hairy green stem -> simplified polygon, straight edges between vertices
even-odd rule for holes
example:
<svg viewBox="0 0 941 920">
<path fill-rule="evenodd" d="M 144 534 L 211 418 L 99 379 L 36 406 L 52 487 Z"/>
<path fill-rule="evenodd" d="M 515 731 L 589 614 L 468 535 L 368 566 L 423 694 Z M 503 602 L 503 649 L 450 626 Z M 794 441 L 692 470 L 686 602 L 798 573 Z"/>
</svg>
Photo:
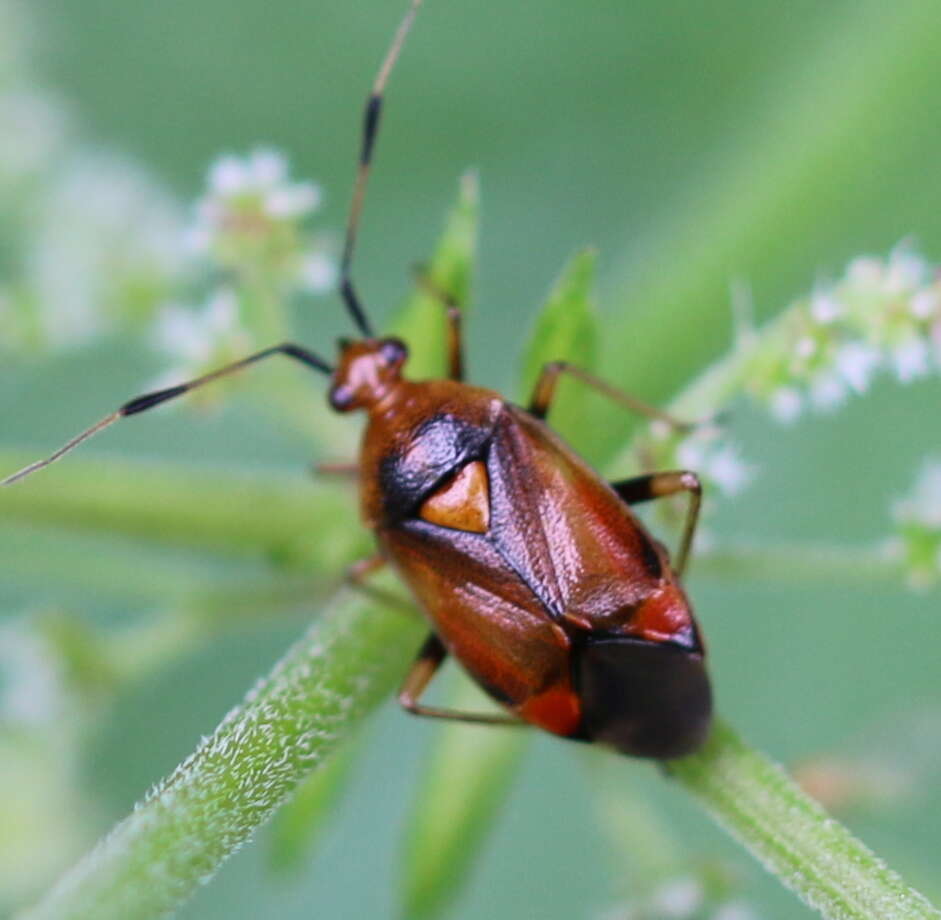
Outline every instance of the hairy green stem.
<svg viewBox="0 0 941 920">
<path fill-rule="evenodd" d="M 320 621 L 236 707 L 204 742 L 50 892 L 38 906 L 22 915 L 22 920 L 118 920 L 155 918 L 175 909 L 234 852 L 313 769 L 319 766 L 360 718 L 387 695 L 420 638 L 417 623 L 350 598 L 340 598 Z"/>
<path fill-rule="evenodd" d="M 670 773 L 684 787 L 781 882 L 798 893 L 802 899 L 830 920 L 924 920 L 941 917 L 940 913 L 802 791 L 775 763 L 747 746 L 729 726 L 718 721 L 706 746 L 699 753 L 670 764 Z"/>
</svg>

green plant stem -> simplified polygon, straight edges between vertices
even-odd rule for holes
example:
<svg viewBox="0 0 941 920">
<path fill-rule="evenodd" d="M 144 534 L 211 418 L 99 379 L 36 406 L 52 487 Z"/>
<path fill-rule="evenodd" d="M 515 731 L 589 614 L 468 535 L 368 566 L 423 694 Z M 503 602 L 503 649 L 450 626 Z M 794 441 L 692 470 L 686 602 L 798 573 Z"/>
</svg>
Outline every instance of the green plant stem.
<svg viewBox="0 0 941 920">
<path fill-rule="evenodd" d="M 728 725 L 718 721 L 706 746 L 696 754 L 670 764 L 670 773 L 736 838 L 775 876 L 825 917 L 835 920 L 924 920 L 941 917 L 940 913 L 807 795 L 773 762 L 747 746 Z"/>
<path fill-rule="evenodd" d="M 56 466 L 56 476 L 37 477 L 0 492 L 0 513 L 4 522 L 27 521 L 33 524 L 54 525 L 79 532 L 115 534 L 239 557 L 266 558 L 297 567 L 337 572 L 368 543 L 368 534 L 346 525 L 350 518 L 350 491 L 334 483 L 315 483 L 302 477 L 268 473 L 263 476 L 199 470 L 192 467 L 148 464 L 109 457 L 90 457 L 86 454 Z M 15 469 L 28 455 L 0 451 L 0 469 Z"/>
<path fill-rule="evenodd" d="M 326 759 L 355 722 L 388 694 L 420 638 L 420 626 L 397 613 L 384 611 L 353 597 L 340 597 L 323 618 L 223 720 L 212 734 L 34 908 L 22 915 L 22 920 L 119 920 L 155 918 L 175 909 L 200 885 L 263 823 L 299 782 Z"/>
</svg>

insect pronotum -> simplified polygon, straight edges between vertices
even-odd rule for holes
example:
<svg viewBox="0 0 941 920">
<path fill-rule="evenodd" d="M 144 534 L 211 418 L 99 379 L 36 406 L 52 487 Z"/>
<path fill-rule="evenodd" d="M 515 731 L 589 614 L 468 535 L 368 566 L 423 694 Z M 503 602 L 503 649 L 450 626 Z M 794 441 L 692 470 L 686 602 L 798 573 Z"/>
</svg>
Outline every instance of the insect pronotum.
<svg viewBox="0 0 941 920">
<path fill-rule="evenodd" d="M 692 752 L 704 741 L 711 719 L 711 695 L 699 630 L 679 580 L 687 561 L 699 510 L 701 489 L 694 472 L 658 472 L 608 484 L 545 424 L 560 375 L 569 374 L 628 409 L 676 426 L 678 422 L 579 368 L 557 361 L 542 368 L 527 409 L 512 405 L 496 392 L 465 383 L 463 377 L 460 307 L 444 292 L 436 292 L 448 319 L 448 378 L 414 382 L 402 376 L 409 352 L 400 339 L 377 336 L 352 279 L 352 264 L 387 81 L 422 0 L 412 0 L 381 64 L 365 106 L 360 155 L 342 252 L 339 292 L 361 339 L 340 341 L 336 366 L 293 341 L 274 345 L 196 379 L 133 398 L 51 454 L 2 481 L 7 486 L 52 463 L 117 420 L 140 413 L 278 354 L 330 377 L 329 403 L 337 412 L 364 411 L 368 417 L 357 468 L 362 516 L 377 538 L 378 554 L 354 566 L 353 577 L 360 580 L 385 563 L 394 566 L 429 620 L 430 631 L 402 685 L 399 700 L 408 711 L 421 715 L 497 724 L 531 724 L 566 738 L 604 743 L 632 755 L 666 759 Z M 420 703 L 424 690 L 447 655 L 453 655 L 480 686 L 505 708 L 506 714 L 480 714 L 438 709 Z M 675 564 L 632 513 L 629 506 L 681 492 L 690 495 L 687 517 Z"/>
</svg>

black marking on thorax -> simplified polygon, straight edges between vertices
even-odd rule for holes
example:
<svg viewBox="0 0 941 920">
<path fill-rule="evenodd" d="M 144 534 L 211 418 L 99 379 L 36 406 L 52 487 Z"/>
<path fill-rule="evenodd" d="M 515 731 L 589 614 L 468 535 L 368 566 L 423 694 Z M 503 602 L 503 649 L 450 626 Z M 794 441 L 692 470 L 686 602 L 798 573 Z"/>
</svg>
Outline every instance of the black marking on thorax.
<svg viewBox="0 0 941 920">
<path fill-rule="evenodd" d="M 422 423 L 412 434 L 406 447 L 383 458 L 379 467 L 379 480 L 383 501 L 383 508 L 387 523 L 396 523 L 414 515 L 423 500 L 448 478 L 469 462 L 485 458 L 493 432 L 493 426 L 477 426 L 453 415 L 445 413 L 433 416 Z"/>
</svg>

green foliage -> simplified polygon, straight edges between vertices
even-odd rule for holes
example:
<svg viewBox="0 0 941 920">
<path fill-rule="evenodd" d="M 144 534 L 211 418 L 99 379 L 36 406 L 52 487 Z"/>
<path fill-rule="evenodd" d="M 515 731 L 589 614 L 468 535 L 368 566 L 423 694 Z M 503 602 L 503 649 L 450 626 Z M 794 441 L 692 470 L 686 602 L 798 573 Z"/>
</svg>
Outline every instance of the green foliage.
<svg viewBox="0 0 941 920">
<path fill-rule="evenodd" d="M 468 172 L 461 178 L 458 198 L 447 219 L 445 227 L 428 264 L 414 266 L 415 273 L 425 278 L 430 289 L 418 277 L 414 291 L 392 323 L 392 332 L 408 344 L 410 352 L 409 373 L 414 379 L 426 379 L 446 375 L 446 352 L 443 346 L 446 330 L 446 307 L 438 293 L 451 299 L 460 306 L 465 317 L 471 300 L 471 288 L 477 245 L 479 213 L 479 185 L 476 173 Z"/>
<path fill-rule="evenodd" d="M 134 809 L 26 918 L 154 918 L 178 906 L 230 856 L 314 770 L 323 765 L 361 719 L 392 687 L 421 635 L 417 624 L 399 613 L 343 596 L 331 602 L 319 621 L 184 762 Z M 668 768 L 772 871 L 830 920 L 939 916 L 930 906 L 768 762 L 719 722 L 704 750 Z M 104 478 L 74 464 L 70 486 L 39 500 L 37 483 L 8 493 L 10 511 L 25 521 L 118 532 L 239 553 L 251 550 L 273 557 L 275 522 L 288 529 L 325 510 L 314 504 L 298 512 L 273 483 L 239 485 L 243 506 L 222 500 L 218 482 L 161 479 L 160 473 L 134 471 L 133 484 L 146 480 L 149 497 L 166 496 L 156 509 L 142 505 L 120 465 Z M 452 725 L 443 732 L 422 788 L 421 807 L 411 826 L 404 885 L 406 916 L 433 917 L 445 909 L 510 786 L 524 741 L 511 730 L 484 733 Z M 672 408 L 694 417 L 712 417 L 747 387 L 757 368 L 791 343 L 783 333 L 800 304 L 689 386 Z M 531 371 L 555 348 L 577 351 L 593 338 L 587 295 L 594 256 L 578 256 L 555 289 L 528 355 Z M 316 820 L 324 820 L 348 767 L 342 759 L 305 789 L 276 837 L 281 863 L 297 860 Z M 469 277 L 473 235 L 466 182 L 461 201 L 431 268 L 445 261 L 453 277 Z M 317 543 L 281 555 L 310 564 L 336 563 L 337 530 L 323 515 Z M 212 601 L 182 609 L 205 630 L 217 625 Z M 98 655 L 93 636 L 81 635 L 81 660 L 87 664 Z M 184 646 L 188 631 L 175 632 L 170 618 L 170 638 Z M 310 820 L 310 831 L 302 834 L 297 821 Z M 414 322 L 415 305 L 403 322 Z M 341 542 L 341 556 L 352 548 Z"/>
<path fill-rule="evenodd" d="M 869 917 L 887 920 L 941 917 L 925 898 L 905 884 L 902 879 L 803 792 L 776 764 L 747 746 L 728 725 L 718 721 L 706 746 L 698 753 L 669 765 L 670 773 L 700 801 L 730 833 L 740 840 L 782 883 L 795 890 L 812 907 L 831 920 L 862 920 Z"/>
<path fill-rule="evenodd" d="M 417 788 L 413 810 L 409 820 L 403 870 L 403 917 L 418 920 L 442 915 L 460 893 L 487 837 L 510 791 L 526 747 L 527 733 L 519 727 L 468 726 L 457 723 L 442 727 Z M 493 706 L 476 688 L 464 683 L 449 699 L 449 707 L 465 711 L 489 711 Z"/>
<path fill-rule="evenodd" d="M 544 365 L 551 361 L 563 360 L 585 368 L 595 367 L 598 343 L 597 316 L 592 294 L 598 254 L 592 249 L 585 249 L 574 256 L 563 270 L 539 313 L 522 361 L 521 403 L 525 404 L 531 396 L 540 372 Z M 571 380 L 562 380 L 551 411 L 552 425 L 570 437 L 587 435 L 589 428 L 585 423 L 584 392 L 570 392 Z"/>
<path fill-rule="evenodd" d="M 419 638 L 419 626 L 396 614 L 345 596 L 334 602 L 310 631 L 245 698 L 187 760 L 162 782 L 34 909 L 23 915 L 24 919 L 147 920 L 173 910 L 214 873 L 221 862 L 242 845 L 311 771 L 326 761 L 349 731 L 350 727 L 389 693 Z"/>
</svg>

